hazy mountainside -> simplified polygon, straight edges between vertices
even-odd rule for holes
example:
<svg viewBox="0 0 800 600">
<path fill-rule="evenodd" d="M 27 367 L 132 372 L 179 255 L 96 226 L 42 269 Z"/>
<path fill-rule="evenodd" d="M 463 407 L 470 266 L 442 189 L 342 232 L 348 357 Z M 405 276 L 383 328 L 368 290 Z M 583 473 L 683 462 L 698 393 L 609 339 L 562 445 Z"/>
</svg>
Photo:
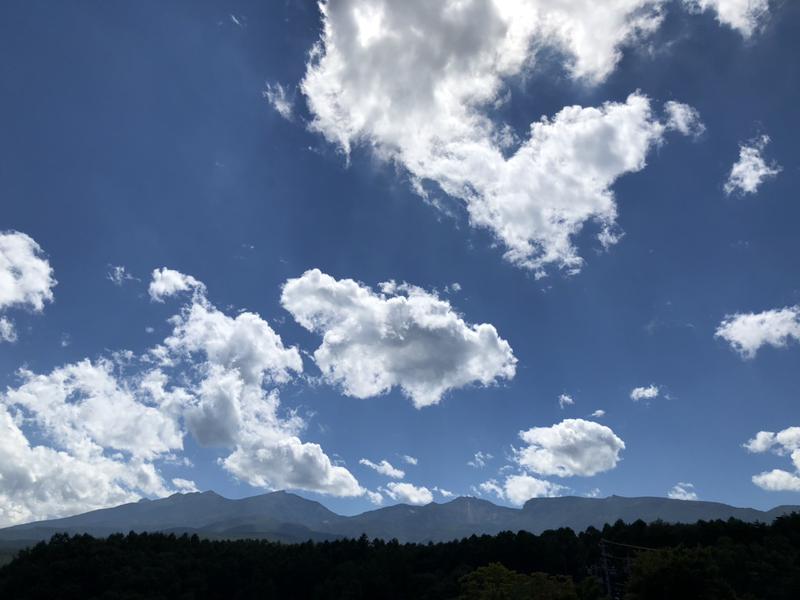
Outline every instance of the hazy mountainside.
<svg viewBox="0 0 800 600">
<path fill-rule="evenodd" d="M 629 523 L 637 520 L 691 523 L 701 520 L 727 519 L 732 517 L 748 522 L 770 522 L 779 515 L 800 511 L 800 506 L 783 506 L 767 511 L 734 507 L 719 503 L 650 497 L 628 498 L 613 496 L 606 498 L 563 497 L 530 499 L 520 510 L 499 506 L 484 500 L 464 496 L 443 504 L 432 503 L 425 506 L 394 505 L 349 517 L 337 515 L 319 503 L 285 492 L 277 492 L 235 500 L 225 498 L 213 492 L 174 495 L 160 500 L 146 500 L 65 518 L 20 525 L 0 530 L 0 541 L 5 544 L 46 539 L 58 532 L 81 533 L 103 536 L 118 532 L 145 531 L 186 532 L 212 538 L 262 538 L 290 542 L 356 537 L 365 534 L 372 538 L 397 539 L 402 542 L 446 541 L 476 534 L 493 534 L 505 530 L 539 532 L 566 526 L 578 531 L 622 520 Z"/>
</svg>

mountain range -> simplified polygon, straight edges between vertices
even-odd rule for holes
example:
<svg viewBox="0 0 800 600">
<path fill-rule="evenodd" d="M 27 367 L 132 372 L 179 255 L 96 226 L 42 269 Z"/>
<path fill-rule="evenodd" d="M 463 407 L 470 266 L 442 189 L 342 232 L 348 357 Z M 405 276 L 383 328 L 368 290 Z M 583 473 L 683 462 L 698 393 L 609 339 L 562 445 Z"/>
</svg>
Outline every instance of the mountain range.
<svg viewBox="0 0 800 600">
<path fill-rule="evenodd" d="M 366 535 L 371 538 L 396 539 L 402 542 L 446 541 L 476 534 L 494 534 L 506 530 L 525 530 L 536 533 L 565 526 L 579 532 L 590 526 L 598 527 L 621 520 L 631 522 L 636 520 L 692 523 L 701 520 L 727 519 L 732 517 L 749 522 L 770 522 L 778 516 L 800 510 L 800 506 L 780 506 L 768 511 L 735 507 L 720 503 L 651 497 L 630 498 L 615 496 L 604 498 L 567 497 L 531 499 L 518 509 L 495 505 L 488 501 L 471 497 L 460 497 L 445 503 L 431 503 L 425 506 L 395 505 L 352 516 L 340 516 L 317 502 L 281 491 L 239 499 L 229 499 L 210 491 L 199 493 L 176 494 L 159 500 L 145 500 L 59 519 L 41 521 L 0 529 L 0 544 L 18 546 L 50 538 L 57 532 L 82 533 L 104 536 L 119 532 L 142 531 L 198 534 L 202 537 L 217 539 L 260 538 L 286 542 L 319 541 Z"/>
</svg>

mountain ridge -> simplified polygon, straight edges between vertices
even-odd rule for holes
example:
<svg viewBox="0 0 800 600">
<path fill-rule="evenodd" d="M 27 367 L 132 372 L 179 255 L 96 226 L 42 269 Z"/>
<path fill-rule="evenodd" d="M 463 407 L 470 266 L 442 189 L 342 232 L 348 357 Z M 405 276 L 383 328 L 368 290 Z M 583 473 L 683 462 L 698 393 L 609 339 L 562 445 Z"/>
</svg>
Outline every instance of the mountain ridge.
<svg viewBox="0 0 800 600">
<path fill-rule="evenodd" d="M 87 533 L 97 536 L 105 536 L 115 533 L 154 531 L 195 534 L 214 539 L 260 538 L 286 542 L 319 541 L 366 535 L 371 538 L 396 539 L 402 542 L 446 541 L 476 535 L 523 530 L 535 533 L 566 526 L 579 532 L 591 526 L 601 528 L 605 523 L 661 520 L 669 522 L 691 523 L 696 521 L 735 518 L 749 522 L 770 522 L 780 515 L 800 511 L 800 506 L 782 505 L 766 511 L 714 502 L 681 500 L 657 497 L 622 497 L 590 498 L 575 496 L 529 499 L 520 509 L 500 506 L 483 499 L 462 496 L 443 503 L 434 502 L 421 506 L 398 504 L 348 516 L 338 515 L 320 503 L 289 492 L 279 491 L 237 499 L 228 499 L 212 491 L 171 495 L 165 498 L 140 501 L 57 519 L 38 521 L 0 529 L 0 543 L 34 542 L 47 539 L 56 533 Z"/>
</svg>

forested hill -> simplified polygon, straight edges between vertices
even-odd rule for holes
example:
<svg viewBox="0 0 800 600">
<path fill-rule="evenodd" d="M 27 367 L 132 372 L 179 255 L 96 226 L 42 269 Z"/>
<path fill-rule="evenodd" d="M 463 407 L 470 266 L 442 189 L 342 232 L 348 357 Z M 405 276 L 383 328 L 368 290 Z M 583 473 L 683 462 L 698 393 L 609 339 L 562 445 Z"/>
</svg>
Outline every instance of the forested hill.
<svg viewBox="0 0 800 600">
<path fill-rule="evenodd" d="M 599 600 L 606 598 L 632 600 L 794 600 L 800 597 L 800 515 L 780 516 L 772 525 L 747 523 L 737 520 L 676 524 L 619 523 L 578 533 L 566 528 L 537 534 L 508 532 L 435 544 L 406 544 L 365 538 L 286 545 L 262 540 L 215 541 L 187 535 L 157 534 L 117 534 L 104 539 L 80 536 L 59 535 L 22 552 L 13 562 L 0 569 L 0 598 L 64 600 L 182 598 L 236 599 L 263 598 L 437 599 L 444 598 L 484 599 Z"/>
</svg>

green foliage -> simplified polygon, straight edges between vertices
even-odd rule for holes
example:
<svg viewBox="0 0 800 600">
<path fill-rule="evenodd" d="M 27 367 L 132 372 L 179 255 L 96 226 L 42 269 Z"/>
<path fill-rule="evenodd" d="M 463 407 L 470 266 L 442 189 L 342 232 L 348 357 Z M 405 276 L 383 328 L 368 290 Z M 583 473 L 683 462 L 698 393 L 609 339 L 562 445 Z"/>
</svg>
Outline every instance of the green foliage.
<svg viewBox="0 0 800 600">
<path fill-rule="evenodd" d="M 709 548 L 677 548 L 643 553 L 636 559 L 625 600 L 671 600 L 677 598 L 684 600 L 702 600 L 706 599 L 725 600 L 735 600 L 737 596 L 723 577 L 722 573 Z"/>
<path fill-rule="evenodd" d="M 465 600 L 579 600 L 572 579 L 562 576 L 553 576 L 543 573 L 534 573 L 527 575 L 514 572 L 499 563 L 491 563 L 472 572 L 461 579 L 461 592 L 460 599 Z"/>
</svg>

